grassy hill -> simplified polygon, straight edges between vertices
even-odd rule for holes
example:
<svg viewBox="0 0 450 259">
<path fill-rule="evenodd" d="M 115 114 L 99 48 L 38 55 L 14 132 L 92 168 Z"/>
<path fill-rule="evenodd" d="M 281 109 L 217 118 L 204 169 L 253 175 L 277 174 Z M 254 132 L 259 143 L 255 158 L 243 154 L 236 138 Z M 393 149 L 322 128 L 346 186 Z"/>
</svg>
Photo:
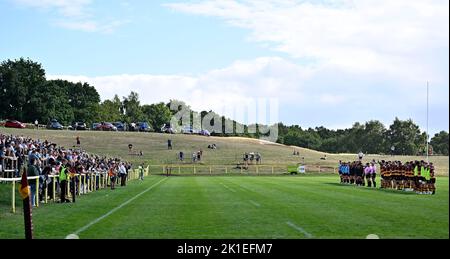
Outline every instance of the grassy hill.
<svg viewBox="0 0 450 259">
<path fill-rule="evenodd" d="M 262 156 L 263 165 L 276 165 L 279 171 L 287 164 L 304 163 L 312 168 L 323 167 L 336 167 L 339 160 L 350 161 L 357 159 L 356 154 L 330 154 L 302 148 L 282 145 L 254 139 L 231 137 L 227 138 L 219 137 L 207 137 L 191 135 L 172 135 L 153 133 L 113 132 L 78 132 L 70 131 L 24 130 L 0 128 L 0 133 L 24 136 L 40 139 L 46 139 L 68 148 L 74 146 L 76 136 L 80 137 L 83 148 L 92 153 L 115 156 L 125 159 L 134 163 L 144 163 L 154 165 L 179 163 L 176 157 L 180 151 L 184 152 L 188 162 L 192 153 L 201 150 L 205 153 L 201 164 L 208 165 L 226 165 L 231 167 L 242 161 L 242 157 L 245 152 L 259 152 Z M 438 175 L 449 175 L 449 156 L 434 156 L 429 159 L 436 165 Z M 365 161 L 378 160 L 396 160 L 407 161 L 425 159 L 425 157 L 407 156 L 394 156 L 369 155 L 364 158 Z M 133 144 L 134 152 L 142 151 L 144 156 L 129 155 L 128 144 Z M 167 139 L 173 140 L 173 150 L 167 150 Z M 206 147 L 210 144 L 217 144 L 218 150 L 210 150 Z M 300 156 L 293 156 L 294 149 L 300 151 Z M 327 160 L 322 160 L 325 156 Z"/>
<path fill-rule="evenodd" d="M 13 134 L 48 140 L 66 147 L 72 147 L 75 143 L 76 136 L 80 137 L 83 148 L 90 152 L 102 155 L 117 156 L 135 163 L 143 162 L 154 165 L 179 163 L 176 157 L 180 151 L 184 151 L 187 162 L 193 152 L 203 150 L 204 154 L 202 165 L 222 165 L 233 166 L 242 161 L 242 157 L 245 152 L 261 152 L 263 164 L 283 167 L 288 164 L 303 163 L 312 167 L 336 167 L 339 160 L 352 161 L 356 159 L 356 154 L 330 154 L 302 148 L 282 145 L 254 139 L 231 137 L 227 138 L 217 137 L 207 137 L 191 135 L 172 135 L 153 133 L 113 132 L 88 132 L 33 130 L 22 130 L 1 128 L 0 132 L 7 134 Z M 434 156 L 429 159 L 436 165 L 438 175 L 448 175 L 449 169 L 449 156 Z M 376 160 L 398 160 L 407 161 L 426 158 L 411 156 L 394 156 L 369 155 L 363 160 L 367 161 Z M 134 152 L 142 151 L 144 156 L 129 155 L 128 144 L 133 144 Z M 167 150 L 167 139 L 173 140 L 173 150 Z M 210 150 L 206 147 L 210 144 L 217 144 L 218 150 Z M 293 156 L 294 149 L 300 151 L 300 156 Z M 322 160 L 325 156 L 327 160 Z"/>
</svg>

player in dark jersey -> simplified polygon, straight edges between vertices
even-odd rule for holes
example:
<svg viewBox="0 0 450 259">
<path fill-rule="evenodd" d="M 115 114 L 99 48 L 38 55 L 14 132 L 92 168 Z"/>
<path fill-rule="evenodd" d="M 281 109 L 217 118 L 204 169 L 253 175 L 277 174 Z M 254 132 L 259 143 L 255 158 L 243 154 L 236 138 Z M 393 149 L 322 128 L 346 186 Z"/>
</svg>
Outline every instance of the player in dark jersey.
<svg viewBox="0 0 450 259">
<path fill-rule="evenodd" d="M 435 168 L 433 164 L 434 163 L 430 163 L 430 187 L 431 193 L 433 196 L 436 192 L 436 187 L 435 185 L 436 183 Z"/>
<path fill-rule="evenodd" d="M 356 174 L 356 169 L 355 164 L 354 162 L 350 164 L 349 168 L 349 172 L 350 184 L 355 184 Z"/>
</svg>

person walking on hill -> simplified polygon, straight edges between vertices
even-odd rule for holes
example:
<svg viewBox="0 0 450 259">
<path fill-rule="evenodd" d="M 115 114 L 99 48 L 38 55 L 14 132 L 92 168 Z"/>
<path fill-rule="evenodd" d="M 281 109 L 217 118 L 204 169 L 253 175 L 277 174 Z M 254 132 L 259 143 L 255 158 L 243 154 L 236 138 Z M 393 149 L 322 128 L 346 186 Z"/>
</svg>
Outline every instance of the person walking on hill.
<svg viewBox="0 0 450 259">
<path fill-rule="evenodd" d="M 180 151 L 179 155 L 179 159 L 182 163 L 184 160 L 184 152 Z"/>
</svg>

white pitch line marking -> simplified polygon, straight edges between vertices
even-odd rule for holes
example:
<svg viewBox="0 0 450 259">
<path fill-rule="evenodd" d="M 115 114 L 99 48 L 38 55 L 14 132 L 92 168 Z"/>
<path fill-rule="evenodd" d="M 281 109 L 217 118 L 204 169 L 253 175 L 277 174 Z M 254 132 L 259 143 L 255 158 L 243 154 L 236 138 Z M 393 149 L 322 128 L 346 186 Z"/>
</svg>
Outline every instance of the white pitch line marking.
<svg viewBox="0 0 450 259">
<path fill-rule="evenodd" d="M 120 209 L 127 205 L 144 194 L 152 189 L 158 185 L 162 182 L 168 179 L 166 177 L 158 182 L 149 187 L 149 188 L 138 194 L 132 198 L 118 206 L 102 216 L 94 220 L 80 229 L 73 233 L 74 235 L 78 235 L 100 221 L 109 216 Z"/>
<path fill-rule="evenodd" d="M 257 207 L 258 207 L 262 206 L 258 203 L 252 200 L 250 200 L 248 201 Z"/>
<path fill-rule="evenodd" d="M 370 234 L 365 238 L 368 239 L 380 239 L 378 235 L 374 234 Z"/>
<path fill-rule="evenodd" d="M 314 237 L 313 236 L 302 228 L 289 221 L 285 223 L 288 223 L 286 224 L 293 228 L 302 233 L 306 236 L 304 237 L 310 238 Z"/>
<path fill-rule="evenodd" d="M 220 183 L 221 185 L 230 191 L 234 193 L 237 192 L 233 189 L 232 189 L 226 185 L 222 183 Z"/>
<path fill-rule="evenodd" d="M 79 239 L 79 236 L 75 234 L 71 234 L 69 235 L 64 239 Z"/>
</svg>

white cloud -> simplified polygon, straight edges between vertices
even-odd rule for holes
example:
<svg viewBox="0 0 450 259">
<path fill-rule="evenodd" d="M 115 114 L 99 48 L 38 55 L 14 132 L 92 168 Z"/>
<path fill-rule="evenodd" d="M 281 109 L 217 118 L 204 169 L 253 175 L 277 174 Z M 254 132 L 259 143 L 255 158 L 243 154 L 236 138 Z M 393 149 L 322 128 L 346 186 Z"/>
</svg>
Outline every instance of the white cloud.
<svg viewBox="0 0 450 259">
<path fill-rule="evenodd" d="M 88 32 L 94 32 L 111 33 L 124 24 L 128 23 L 128 21 L 120 20 L 101 21 L 97 18 L 95 18 L 94 12 L 91 7 L 93 0 L 11 0 L 22 6 L 44 10 L 51 14 L 55 12 L 56 21 L 52 21 L 52 24 L 67 29 Z"/>
<path fill-rule="evenodd" d="M 67 29 L 83 31 L 88 32 L 93 32 L 112 33 L 119 27 L 129 22 L 130 21 L 113 21 L 109 23 L 100 23 L 96 21 L 90 20 L 83 20 L 81 21 L 62 21 L 55 23 L 59 26 Z"/>
<path fill-rule="evenodd" d="M 253 0 L 238 1 L 234 0 L 209 0 L 197 2 L 164 4 L 167 8 L 182 12 L 220 18 L 230 25 L 250 30 L 250 40 L 264 44 L 269 43 L 272 49 L 287 53 L 294 58 L 303 58 L 314 59 L 318 65 L 332 67 L 355 73 L 383 73 L 389 76 L 409 77 L 421 80 L 432 78 L 442 80 L 447 75 L 436 72 L 437 63 L 425 57 L 442 52 L 449 47 L 449 0 L 443 0 L 336 0 L 314 1 L 276 0 L 257 1 Z"/>
<path fill-rule="evenodd" d="M 238 61 L 225 68 L 213 70 L 203 74 L 194 76 L 170 75 L 121 75 L 97 77 L 73 76 L 50 76 L 51 79 L 60 78 L 75 82 L 88 82 L 96 87 L 103 100 L 110 99 L 116 94 L 126 96 L 133 90 L 140 95 L 142 103 L 147 104 L 176 99 L 184 101 L 197 111 L 211 110 L 239 120 L 233 112 L 233 108 L 240 107 L 250 101 L 256 102 L 261 98 L 268 101 L 274 98 L 279 100 L 280 112 L 279 117 L 282 122 L 300 124 L 304 126 L 321 126 L 346 125 L 351 126 L 353 122 L 379 119 L 387 125 L 397 116 L 404 119 L 412 118 L 421 125 L 424 118 L 423 110 L 425 85 L 409 79 L 384 81 L 378 73 L 368 79 L 366 75 L 356 76 L 350 73 L 327 68 L 314 68 L 298 65 L 278 57 L 265 57 L 252 60 Z M 443 111 L 442 107 L 448 107 L 448 85 L 434 84 L 432 90 L 432 109 L 434 125 L 439 129 L 448 129 L 448 109 Z"/>
<path fill-rule="evenodd" d="M 50 10 L 56 10 L 58 14 L 59 14 L 65 17 L 84 17 L 88 14 L 86 10 L 93 0 L 13 0 L 17 3 L 24 6 L 43 9 Z"/>
<path fill-rule="evenodd" d="M 323 95 L 319 96 L 319 100 L 322 104 L 326 105 L 335 106 L 341 104 L 342 104 L 347 101 L 347 100 L 346 96 L 335 94 L 334 95 L 330 94 L 321 94 Z"/>
<path fill-rule="evenodd" d="M 297 95 L 300 99 L 299 91 L 300 81 L 311 73 L 308 69 L 304 69 L 277 57 L 267 57 L 249 61 L 238 61 L 226 68 L 214 70 L 202 75 L 194 76 L 166 75 L 122 75 L 98 77 L 74 76 L 49 76 L 50 80 L 59 78 L 75 82 L 89 82 L 97 88 L 103 100 L 110 99 L 116 94 L 120 96 L 125 96 L 134 91 L 140 94 L 143 103 L 152 103 L 176 99 L 185 101 L 196 110 L 208 110 L 212 109 L 219 112 L 229 107 L 237 106 L 248 101 L 249 98 L 255 100 L 260 97 L 267 98 L 290 98 Z"/>
</svg>

